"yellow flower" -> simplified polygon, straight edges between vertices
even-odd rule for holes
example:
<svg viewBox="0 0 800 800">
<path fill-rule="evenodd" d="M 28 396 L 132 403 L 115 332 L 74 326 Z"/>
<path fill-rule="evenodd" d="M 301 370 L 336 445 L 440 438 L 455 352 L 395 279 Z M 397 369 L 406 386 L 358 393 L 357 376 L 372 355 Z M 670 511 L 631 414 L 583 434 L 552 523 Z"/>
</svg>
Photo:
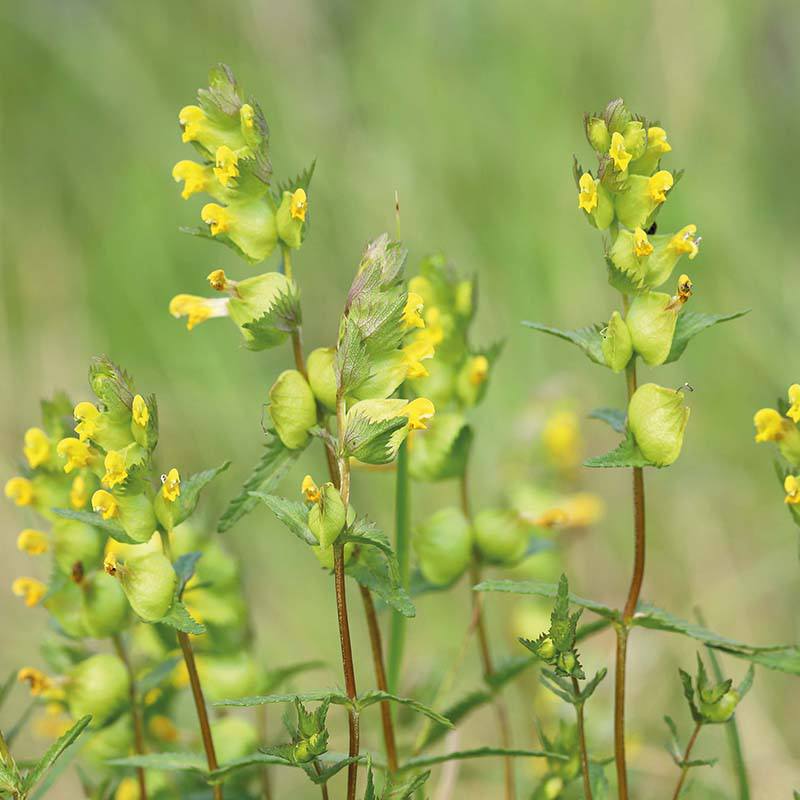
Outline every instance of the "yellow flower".
<svg viewBox="0 0 800 800">
<path fill-rule="evenodd" d="M 785 503 L 795 505 L 800 504 L 800 481 L 795 475 L 789 475 L 785 478 L 784 487 L 786 494 L 785 499 Z"/>
<path fill-rule="evenodd" d="M 76 405 L 73 412 L 74 419 L 78 421 L 75 430 L 79 437 L 80 441 L 93 438 L 97 431 L 99 426 L 99 418 L 101 413 L 95 405 L 87 401 L 85 401 Z"/>
<path fill-rule="evenodd" d="M 93 452 L 88 442 L 72 437 L 68 437 L 60 441 L 57 446 L 57 452 L 59 456 L 65 459 L 64 472 L 69 473 L 74 469 L 82 468 L 87 466 L 92 458 Z"/>
<path fill-rule="evenodd" d="M 189 199 L 193 195 L 197 193 L 206 192 L 213 177 L 214 173 L 210 167 L 190 160 L 181 160 L 173 166 L 172 175 L 173 179 L 177 182 L 184 181 L 184 186 L 180 195 L 185 199 Z"/>
<path fill-rule="evenodd" d="M 27 430 L 24 436 L 24 443 L 23 452 L 31 468 L 35 469 L 42 464 L 47 461 L 50 456 L 51 448 L 50 441 L 47 435 L 43 430 L 34 427 Z"/>
<path fill-rule="evenodd" d="M 163 691 L 158 687 L 154 687 L 146 692 L 143 698 L 144 705 L 149 706 L 153 705 L 163 696 Z"/>
<path fill-rule="evenodd" d="M 72 721 L 61 703 L 57 702 L 49 702 L 45 706 L 43 715 L 36 718 L 33 723 L 33 730 L 38 737 L 48 739 L 58 739 L 72 727 Z M 53 693 L 63 696 L 63 690 L 56 688 Z"/>
<path fill-rule="evenodd" d="M 216 269 L 210 273 L 207 277 L 208 282 L 213 289 L 219 292 L 234 288 L 236 284 L 228 279 L 224 269 Z"/>
<path fill-rule="evenodd" d="M 171 682 L 174 687 L 179 689 L 188 686 L 190 681 L 188 670 L 184 661 L 182 660 L 176 665 L 172 675 Z"/>
<path fill-rule="evenodd" d="M 169 305 L 169 313 L 176 318 L 187 316 L 187 329 L 191 330 L 197 325 L 211 318 L 228 316 L 228 298 L 207 298 L 185 294 L 179 294 L 172 298 Z"/>
<path fill-rule="evenodd" d="M 30 694 L 34 697 L 40 697 L 51 691 L 54 687 L 54 683 L 45 673 L 38 669 L 30 667 L 24 667 L 18 671 L 17 676 L 18 683 L 28 683 Z"/>
<path fill-rule="evenodd" d="M 217 148 L 215 159 L 215 166 L 213 169 L 214 174 L 223 187 L 229 187 L 232 179 L 238 177 L 240 173 L 238 166 L 238 156 L 231 148 L 226 145 L 222 145 Z"/>
<path fill-rule="evenodd" d="M 580 492 L 569 497 L 562 505 L 567 517 L 566 524 L 571 527 L 587 527 L 599 521 L 605 515 L 605 504 L 602 498 L 596 494 L 585 492 Z"/>
<path fill-rule="evenodd" d="M 129 776 L 122 779 L 117 787 L 114 796 L 114 800 L 140 800 L 141 795 L 139 786 L 138 779 Z"/>
<path fill-rule="evenodd" d="M 89 484 L 85 477 L 81 475 L 77 475 L 73 480 L 70 490 L 69 498 L 71 506 L 77 510 L 84 508 L 89 500 Z"/>
<path fill-rule="evenodd" d="M 16 505 L 21 506 L 31 505 L 34 500 L 34 491 L 32 482 L 28 479 L 23 477 L 13 477 L 6 482 L 4 491 L 6 497 L 12 500 Z"/>
<path fill-rule="evenodd" d="M 210 226 L 210 231 L 213 236 L 228 232 L 230 229 L 233 221 L 231 213 L 227 208 L 215 203 L 207 203 L 201 211 L 201 217 L 202 221 Z"/>
<path fill-rule="evenodd" d="M 667 136 L 666 132 L 663 128 L 656 126 L 652 126 L 647 129 L 647 141 L 648 149 L 656 150 L 661 153 L 667 153 L 672 150 L 671 146 L 667 141 Z"/>
<path fill-rule="evenodd" d="M 148 424 L 150 417 L 150 413 L 147 405 L 144 399 L 141 395 L 137 394 L 134 398 L 132 404 L 132 414 L 134 423 L 140 427 L 145 428 Z"/>
<path fill-rule="evenodd" d="M 162 495 L 166 501 L 172 503 L 180 496 L 180 487 L 181 481 L 179 473 L 176 468 L 171 468 L 166 476 L 162 476 L 162 487 L 161 491 Z"/>
<path fill-rule="evenodd" d="M 659 204 L 665 201 L 667 191 L 672 188 L 674 181 L 672 174 L 668 171 L 664 170 L 660 170 L 648 179 L 648 193 L 653 202 Z"/>
<path fill-rule="evenodd" d="M 783 437 L 786 430 L 787 420 L 781 416 L 779 412 L 774 409 L 768 408 L 762 408 L 754 416 L 754 423 L 756 430 L 755 442 L 780 441 Z"/>
<path fill-rule="evenodd" d="M 532 524 L 541 527 L 548 528 L 548 529 L 562 526 L 567 523 L 568 517 L 567 512 L 558 507 L 554 507 L 543 512 L 535 519 L 531 520 Z M 523 519 L 526 517 L 523 514 Z"/>
<path fill-rule="evenodd" d="M 321 494 L 319 489 L 310 475 L 306 475 L 302 482 L 301 491 L 305 498 L 308 502 L 317 503 L 321 498 Z"/>
<path fill-rule="evenodd" d="M 404 308 L 402 317 L 405 328 L 425 328 L 425 322 L 422 316 L 424 305 L 422 297 L 418 294 L 414 292 L 409 292 L 407 296 L 407 301 Z"/>
<path fill-rule="evenodd" d="M 105 490 L 100 489 L 94 492 L 92 496 L 91 503 L 93 511 L 101 513 L 103 519 L 107 520 L 116 517 L 118 513 L 118 503 L 112 494 Z"/>
<path fill-rule="evenodd" d="M 653 252 L 653 246 L 649 241 L 646 232 L 640 227 L 636 227 L 634 231 L 633 242 L 633 249 L 636 257 L 641 258 L 648 256 Z"/>
<path fill-rule="evenodd" d="M 598 202 L 597 183 L 589 172 L 584 172 L 579 180 L 579 184 L 578 207 L 589 213 L 598 206 Z"/>
<path fill-rule="evenodd" d="M 244 103 L 240 108 L 240 120 L 245 129 L 250 130 L 254 128 L 254 123 L 255 113 L 253 107 L 249 104 Z"/>
<path fill-rule="evenodd" d="M 618 132 L 614 132 L 611 138 L 611 142 L 609 150 L 609 155 L 614 163 L 615 168 L 621 172 L 626 170 L 631 160 L 632 154 L 625 150 L 625 144 L 623 135 Z"/>
<path fill-rule="evenodd" d="M 410 431 L 427 429 L 426 421 L 433 417 L 435 413 L 435 408 L 433 403 L 427 398 L 416 398 L 408 403 L 399 414 L 408 418 L 408 427 Z"/>
<path fill-rule="evenodd" d="M 425 334 L 418 334 L 418 336 L 422 336 L 428 340 L 432 346 L 436 346 L 442 342 L 444 338 L 444 327 L 441 321 L 442 316 L 439 308 L 434 306 L 427 309 L 425 314 L 426 330 Z"/>
<path fill-rule="evenodd" d="M 179 122 L 183 129 L 182 142 L 187 143 L 197 140 L 202 133 L 203 124 L 207 118 L 205 112 L 198 106 L 190 105 L 181 109 L 179 113 Z"/>
<path fill-rule="evenodd" d="M 12 584 L 12 590 L 13 594 L 24 599 L 24 602 L 27 607 L 32 607 L 38 605 L 46 593 L 47 588 L 45 584 L 38 580 L 28 577 L 21 577 L 14 580 Z"/>
<path fill-rule="evenodd" d="M 290 200 L 290 215 L 292 219 L 299 219 L 300 221 L 305 222 L 308 206 L 307 194 L 303 188 L 297 188 L 292 194 Z"/>
<path fill-rule="evenodd" d="M 787 417 L 791 418 L 796 423 L 800 423 L 800 384 L 792 384 L 788 390 L 788 398 L 791 405 L 787 412 Z"/>
<path fill-rule="evenodd" d="M 699 245 L 701 238 L 696 236 L 697 226 L 693 224 L 686 225 L 672 237 L 669 244 L 669 248 L 673 251 L 681 255 L 688 254 L 690 260 L 695 258 L 699 251 Z"/>
<path fill-rule="evenodd" d="M 407 377 L 411 379 L 421 378 L 428 376 L 428 372 L 421 362 L 434 356 L 435 350 L 430 336 L 424 332 L 420 332 L 414 338 L 402 351 L 403 355 L 403 360 L 407 369 Z"/>
<path fill-rule="evenodd" d="M 24 529 L 19 534 L 17 540 L 17 548 L 21 551 L 34 556 L 43 554 L 47 552 L 49 548 L 49 541 L 46 533 L 32 529 Z"/>
<path fill-rule="evenodd" d="M 480 386 L 487 379 L 489 371 L 489 360 L 483 355 L 476 355 L 470 359 L 467 372 L 469 383 L 474 386 Z"/>
<path fill-rule="evenodd" d="M 164 715 L 156 714 L 148 722 L 148 728 L 150 733 L 156 738 L 162 741 L 169 742 L 174 742 L 178 740 L 179 736 L 178 730 L 169 718 Z"/>
<path fill-rule="evenodd" d="M 543 445 L 553 463 L 560 468 L 567 470 L 574 468 L 580 463 L 582 446 L 578 417 L 573 411 L 558 411 L 549 417 L 545 424 L 542 434 Z"/>
<path fill-rule="evenodd" d="M 123 483 L 127 479 L 128 475 L 126 464 L 126 458 L 124 452 L 111 450 L 106 453 L 104 461 L 105 470 L 105 474 L 101 480 L 102 484 L 108 488 L 112 488 L 116 485 Z"/>
</svg>

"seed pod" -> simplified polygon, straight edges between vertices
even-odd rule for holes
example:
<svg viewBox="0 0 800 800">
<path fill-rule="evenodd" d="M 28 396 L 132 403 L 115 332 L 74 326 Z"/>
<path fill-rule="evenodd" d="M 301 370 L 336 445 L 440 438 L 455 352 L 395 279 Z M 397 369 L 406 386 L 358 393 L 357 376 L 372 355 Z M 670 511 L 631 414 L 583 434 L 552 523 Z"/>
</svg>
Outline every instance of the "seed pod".
<svg viewBox="0 0 800 800">
<path fill-rule="evenodd" d="M 94 570 L 102 565 L 103 553 L 105 538 L 97 529 L 85 523 L 73 520 L 60 519 L 53 524 L 52 532 L 54 555 L 57 567 L 63 573 L 69 575 L 75 562 L 81 562 L 86 571 Z"/>
<path fill-rule="evenodd" d="M 677 320 L 677 309 L 670 308 L 671 299 L 669 295 L 657 292 L 646 292 L 636 296 L 631 304 L 625 320 L 634 350 L 639 354 L 648 365 L 659 365 L 664 363 L 671 349 Z"/>
<path fill-rule="evenodd" d="M 72 581 L 68 581 L 58 588 L 48 592 L 42 604 L 52 616 L 60 629 L 68 636 L 74 638 L 84 638 L 87 634 L 82 609 L 82 592 L 79 586 Z"/>
<path fill-rule="evenodd" d="M 71 714 L 75 719 L 91 713 L 93 719 L 90 725 L 94 728 L 100 728 L 117 714 L 126 704 L 129 698 L 129 675 L 123 662 L 117 656 L 110 654 L 96 654 L 80 662 L 69 671 L 66 687 L 66 699 Z"/>
<path fill-rule="evenodd" d="M 373 359 L 370 365 L 370 375 L 351 392 L 351 397 L 356 400 L 378 400 L 387 398 L 392 395 L 395 391 L 406 378 L 408 373 L 408 365 L 402 350 L 393 350 L 386 355 Z"/>
<path fill-rule="evenodd" d="M 298 370 L 287 370 L 279 375 L 269 392 L 270 406 L 270 414 L 279 437 L 285 446 L 290 449 L 300 449 L 307 443 L 310 429 L 316 424 L 316 403 L 313 392 L 307 381 Z"/>
<path fill-rule="evenodd" d="M 329 411 L 335 411 L 337 390 L 334 366 L 336 352 L 335 348 L 316 348 L 309 356 L 307 360 L 307 371 L 310 385 L 317 400 Z"/>
<path fill-rule="evenodd" d="M 93 573 L 82 582 L 82 618 L 84 627 L 88 636 L 98 639 L 106 638 L 118 633 L 127 625 L 130 606 L 120 583 L 101 571 Z"/>
<path fill-rule="evenodd" d="M 173 603 L 177 576 L 170 561 L 162 553 L 153 552 L 140 556 L 131 558 L 124 562 L 118 562 L 113 555 L 106 556 L 106 571 L 111 575 L 117 576 L 134 612 L 145 622 L 157 622 L 167 614 Z"/>
<path fill-rule="evenodd" d="M 346 520 L 346 511 L 340 493 L 330 481 L 320 488 L 320 499 L 313 504 L 308 513 L 308 527 L 317 538 L 321 547 L 326 548 L 334 543 L 344 528 Z"/>
<path fill-rule="evenodd" d="M 517 563 L 524 555 L 528 544 L 529 533 L 516 514 L 508 510 L 491 508 L 481 511 L 474 519 L 474 529 L 475 543 L 482 555 L 490 562 L 499 564 L 510 565 Z"/>
<path fill-rule="evenodd" d="M 413 544 L 424 578 L 434 585 L 447 585 L 456 580 L 468 566 L 472 556 L 472 531 L 469 523 L 461 510 L 455 507 L 447 507 L 439 510 L 418 526 L 413 537 Z"/>
<path fill-rule="evenodd" d="M 628 425 L 644 457 L 656 466 L 669 466 L 680 456 L 684 433 L 691 410 L 683 405 L 684 396 L 682 392 L 662 387 L 652 383 L 648 383 L 638 388 L 632 397 L 628 409 Z"/>
<path fill-rule="evenodd" d="M 661 203 L 665 201 L 668 192 L 674 184 L 674 178 L 670 172 L 662 170 L 649 177 L 641 175 L 629 175 L 625 183 L 625 189 L 616 195 L 615 204 L 616 215 L 621 224 L 628 228 L 633 229 L 640 227 L 645 229 L 649 227 L 648 220 Z"/>
<path fill-rule="evenodd" d="M 620 372 L 625 369 L 632 355 L 633 350 L 631 336 L 627 326 L 618 311 L 614 311 L 606 329 L 602 344 L 602 351 L 607 365 L 615 372 Z"/>
</svg>

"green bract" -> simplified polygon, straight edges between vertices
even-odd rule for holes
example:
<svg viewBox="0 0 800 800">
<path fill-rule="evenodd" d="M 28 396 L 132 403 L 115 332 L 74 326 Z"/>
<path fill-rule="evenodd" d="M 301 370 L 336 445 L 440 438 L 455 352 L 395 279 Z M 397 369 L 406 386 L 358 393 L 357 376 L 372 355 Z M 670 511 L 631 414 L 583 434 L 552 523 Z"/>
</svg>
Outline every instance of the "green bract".
<svg viewBox="0 0 800 800">
<path fill-rule="evenodd" d="M 508 510 L 491 508 L 480 511 L 474 518 L 473 525 L 475 544 L 482 555 L 490 562 L 509 565 L 517 563 L 525 554 L 529 538 L 529 531 L 514 512 Z"/>
<path fill-rule="evenodd" d="M 99 639 L 118 635 L 126 626 L 129 615 L 129 604 L 125 594 L 119 583 L 110 576 L 99 570 L 86 578 L 82 587 L 82 621 L 88 636 Z"/>
<path fill-rule="evenodd" d="M 92 727 L 100 728 L 123 708 L 128 700 L 129 690 L 129 677 L 125 665 L 117 656 L 109 654 L 98 654 L 81 661 L 68 672 L 65 690 L 70 713 L 77 718 L 88 714 L 92 716 Z"/>
<path fill-rule="evenodd" d="M 684 433 L 691 410 L 684 405 L 684 396 L 683 392 L 662 387 L 652 383 L 647 383 L 638 388 L 631 398 L 628 409 L 628 425 L 643 456 L 654 465 L 662 467 L 672 464 L 680 455 Z"/>
<path fill-rule="evenodd" d="M 627 324 L 622 318 L 618 311 L 614 311 L 608 325 L 603 333 L 602 350 L 607 365 L 615 372 L 620 372 L 624 370 L 631 358 L 633 351 L 631 336 Z"/>
<path fill-rule="evenodd" d="M 290 449 L 298 449 L 305 446 L 309 438 L 309 431 L 316 423 L 316 404 L 314 395 L 305 377 L 297 370 L 286 370 L 280 374 L 270 390 L 269 395 L 270 404 L 269 409 L 277 434 L 285 446 Z"/>
<path fill-rule="evenodd" d="M 670 295 L 654 292 L 646 292 L 634 298 L 625 319 L 633 348 L 649 366 L 663 364 L 670 352 L 677 322 L 678 312 L 672 305 Z"/>
<path fill-rule="evenodd" d="M 307 360 L 308 379 L 315 397 L 328 411 L 335 411 L 336 405 L 336 378 L 334 368 L 336 353 L 336 348 L 318 348 L 311 352 Z"/>
<path fill-rule="evenodd" d="M 336 540 L 343 529 L 346 521 L 346 514 L 341 495 L 331 482 L 329 482 L 320 487 L 320 499 L 311 506 L 308 515 L 308 527 L 316 537 L 323 549 L 332 545 Z"/>
<path fill-rule="evenodd" d="M 414 549 L 418 558 L 421 572 L 430 583 L 437 585 L 446 585 L 457 579 L 469 565 L 472 557 L 472 532 L 470 524 L 460 509 L 453 507 L 438 510 L 417 527 L 413 541 Z"/>
<path fill-rule="evenodd" d="M 164 618 L 172 606 L 174 598 L 177 576 L 169 559 L 159 552 L 152 552 L 141 556 L 129 558 L 125 563 L 107 562 L 106 568 L 109 573 L 117 576 L 134 612 L 145 622 L 157 622 Z"/>
</svg>

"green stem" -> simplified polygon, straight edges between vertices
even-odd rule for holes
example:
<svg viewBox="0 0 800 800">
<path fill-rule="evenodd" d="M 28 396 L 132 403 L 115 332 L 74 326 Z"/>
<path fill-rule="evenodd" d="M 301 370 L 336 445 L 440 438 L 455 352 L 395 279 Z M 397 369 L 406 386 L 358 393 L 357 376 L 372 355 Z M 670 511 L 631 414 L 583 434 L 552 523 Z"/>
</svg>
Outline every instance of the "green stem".
<svg viewBox="0 0 800 800">
<path fill-rule="evenodd" d="M 577 730 L 583 782 L 585 800 L 593 800 L 591 786 L 588 754 L 585 735 L 584 714 L 584 701 L 577 701 L 575 705 L 577 720 Z M 580 687 L 577 679 L 573 675 L 572 680 L 573 690 L 576 698 L 580 696 Z"/>
<path fill-rule="evenodd" d="M 397 457 L 395 492 L 395 550 L 398 562 L 400 582 L 404 588 L 408 588 L 410 569 L 410 488 L 407 444 L 405 441 L 399 449 Z M 388 679 L 389 691 L 398 692 L 399 676 L 402 665 L 406 631 L 406 617 L 395 610 L 391 618 L 388 658 Z"/>
<path fill-rule="evenodd" d="M 288 246 L 281 244 L 281 250 L 283 262 L 283 269 L 286 279 L 293 280 L 293 274 L 292 263 L 291 250 Z"/>
<path fill-rule="evenodd" d="M 675 790 L 671 800 L 678 800 L 686 778 L 689 768 L 686 763 L 689 759 L 693 748 L 696 742 L 702 726 L 702 722 L 697 722 L 691 737 L 688 743 L 682 760 L 684 764 L 681 770 L 680 776 Z"/>
</svg>

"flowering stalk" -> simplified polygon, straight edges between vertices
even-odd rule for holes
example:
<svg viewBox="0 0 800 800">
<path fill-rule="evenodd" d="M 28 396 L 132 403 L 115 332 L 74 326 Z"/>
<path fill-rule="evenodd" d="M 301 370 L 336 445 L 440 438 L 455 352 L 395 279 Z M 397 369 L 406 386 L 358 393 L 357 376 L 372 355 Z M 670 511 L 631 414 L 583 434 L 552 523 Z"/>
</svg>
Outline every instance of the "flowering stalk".
<svg viewBox="0 0 800 800">
<path fill-rule="evenodd" d="M 683 764 L 675 790 L 672 796 L 672 800 L 677 800 L 680 796 L 689 768 L 688 762 L 694 746 L 695 745 L 703 724 L 702 722 L 697 722 L 683 755 Z"/>
<path fill-rule="evenodd" d="M 579 752 L 580 756 L 585 800 L 593 800 L 591 785 L 588 754 L 585 735 L 584 712 L 584 702 L 580 700 L 575 703 Z M 574 693 L 576 698 L 580 697 L 581 692 L 578 680 L 573 674 L 571 679 Z"/>
</svg>

